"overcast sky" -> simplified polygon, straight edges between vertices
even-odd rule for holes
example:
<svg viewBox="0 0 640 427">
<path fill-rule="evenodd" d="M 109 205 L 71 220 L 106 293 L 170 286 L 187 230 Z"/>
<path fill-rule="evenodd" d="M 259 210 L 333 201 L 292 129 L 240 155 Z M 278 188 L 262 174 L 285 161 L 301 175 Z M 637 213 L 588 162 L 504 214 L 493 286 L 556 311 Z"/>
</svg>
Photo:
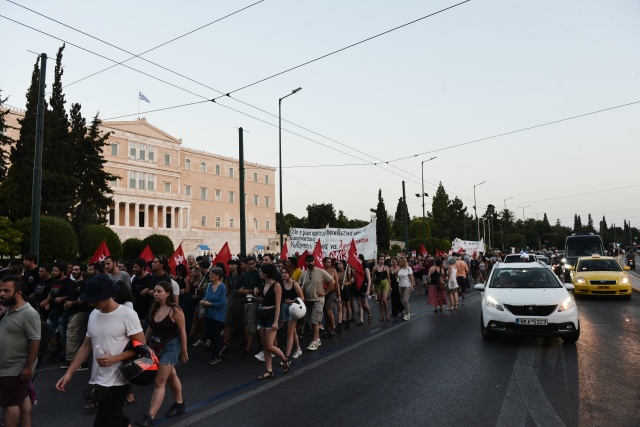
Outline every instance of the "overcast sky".
<svg viewBox="0 0 640 427">
<path fill-rule="evenodd" d="M 87 118 L 99 111 L 102 120 L 127 115 L 134 121 L 138 108 L 138 90 L 151 101 L 139 105 L 148 122 L 183 140 L 183 145 L 237 158 L 238 126 L 245 128 L 245 159 L 278 166 L 278 99 L 300 86 L 303 90 L 283 100 L 284 211 L 305 217 L 309 203 L 331 203 L 351 218 L 369 219 L 380 187 L 388 210 L 393 215 L 405 180 L 410 215 L 421 215 L 421 161 L 438 156 L 424 165 L 425 191 L 432 197 L 440 180 L 451 197 L 459 196 L 472 212 L 474 183 L 487 182 L 475 188 L 480 215 L 489 203 L 503 209 L 505 200 L 519 218 L 547 214 L 550 220 L 573 226 L 573 213 L 580 214 L 584 224 L 590 212 L 596 225 L 604 213 L 610 225 L 627 219 L 636 227 L 640 221 L 640 103 L 453 148 L 445 148 L 583 114 L 640 101 L 640 2 L 636 0 L 591 1 L 587 0 L 486 1 L 474 0 L 232 94 L 218 102 L 239 112 L 209 102 L 157 112 L 145 111 L 195 102 L 235 90 L 272 75 L 458 3 L 454 1 L 343 1 L 267 0 L 142 56 L 188 78 L 193 82 L 135 57 L 126 64 L 153 77 L 119 66 L 65 88 L 67 107 L 79 101 Z M 254 1 L 113 1 L 99 3 L 83 1 L 16 0 L 16 2 L 136 55 L 253 3 Z M 3 40 L 0 86 L 10 105 L 23 107 L 36 55 L 27 50 L 50 54 L 47 80 L 52 82 L 56 50 L 62 42 L 0 17 Z M 0 14 L 119 62 L 132 56 L 6 1 L 0 0 Z M 68 44 L 64 54 L 64 86 L 114 64 L 110 61 Z M 410 156 L 384 166 L 372 165 Z"/>
</svg>

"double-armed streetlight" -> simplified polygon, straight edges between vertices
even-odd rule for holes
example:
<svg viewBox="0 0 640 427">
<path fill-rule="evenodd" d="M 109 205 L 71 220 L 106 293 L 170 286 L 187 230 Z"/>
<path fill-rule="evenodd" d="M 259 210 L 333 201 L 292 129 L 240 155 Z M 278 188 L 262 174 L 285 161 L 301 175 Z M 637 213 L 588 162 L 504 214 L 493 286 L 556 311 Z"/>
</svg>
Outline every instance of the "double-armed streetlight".
<svg viewBox="0 0 640 427">
<path fill-rule="evenodd" d="M 416 194 L 417 197 L 422 197 L 423 224 L 423 242 L 426 248 L 426 220 L 425 207 L 425 203 L 424 196 L 428 197 L 428 193 L 425 193 L 424 186 L 424 163 L 435 159 L 438 157 L 432 157 L 432 158 L 422 161 L 421 160 L 422 180 L 422 194 Z"/>
<path fill-rule="evenodd" d="M 474 207 L 473 205 L 475 215 L 476 217 L 477 224 L 477 228 L 478 242 L 480 239 L 479 220 L 479 218 L 477 214 L 477 210 L 476 193 L 476 187 L 481 185 L 485 183 L 485 181 L 482 182 L 474 185 Z"/>
<path fill-rule="evenodd" d="M 282 251 L 284 246 L 284 224 L 283 203 L 282 162 L 282 154 L 281 133 L 282 129 L 281 124 L 281 104 L 283 99 L 294 94 L 298 92 L 303 89 L 300 86 L 299 88 L 292 90 L 292 92 L 279 99 L 279 126 L 278 124 L 279 132 L 279 188 L 280 210 L 280 245 L 279 250 Z M 245 197 L 242 194 L 241 197 Z"/>
</svg>

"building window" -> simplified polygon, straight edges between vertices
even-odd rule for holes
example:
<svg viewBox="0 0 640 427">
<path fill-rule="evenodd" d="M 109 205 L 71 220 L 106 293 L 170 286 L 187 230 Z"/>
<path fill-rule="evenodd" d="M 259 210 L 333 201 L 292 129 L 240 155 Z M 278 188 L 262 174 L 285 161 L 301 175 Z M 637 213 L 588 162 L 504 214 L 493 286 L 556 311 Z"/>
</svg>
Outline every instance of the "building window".
<svg viewBox="0 0 640 427">
<path fill-rule="evenodd" d="M 215 201 L 217 202 L 221 202 L 221 190 L 216 189 L 215 192 Z"/>
<path fill-rule="evenodd" d="M 118 185 L 118 179 L 117 177 L 113 179 L 110 182 L 111 187 L 117 187 Z"/>
<path fill-rule="evenodd" d="M 229 228 L 234 228 L 234 218 L 230 218 L 229 221 Z"/>
<path fill-rule="evenodd" d="M 136 176 L 136 172 L 130 171 L 128 172 L 129 180 L 129 188 L 135 189 L 136 187 L 136 180 L 137 180 Z"/>
<path fill-rule="evenodd" d="M 190 170 L 191 168 L 191 160 L 189 159 L 185 159 L 185 170 Z"/>
<path fill-rule="evenodd" d="M 201 162 L 200 165 L 200 171 L 204 173 L 206 172 L 206 164 L 205 162 Z"/>
<path fill-rule="evenodd" d="M 137 144 L 134 142 L 129 142 L 129 158 L 132 159 L 136 159 L 137 155 Z"/>
<path fill-rule="evenodd" d="M 201 225 L 202 227 L 206 227 L 207 223 L 207 217 L 205 216 L 201 216 Z"/>
<path fill-rule="evenodd" d="M 116 143 L 111 143 L 111 156 L 117 157 L 118 155 L 118 144 Z"/>
<path fill-rule="evenodd" d="M 221 219 L 220 217 L 216 217 L 215 220 L 215 226 L 216 228 L 220 228 L 221 224 Z"/>
<path fill-rule="evenodd" d="M 269 184 L 269 175 L 267 174 L 265 174 L 265 184 Z"/>
<path fill-rule="evenodd" d="M 270 222 L 271 221 L 267 220 L 265 222 L 265 228 L 267 231 L 270 230 Z"/>
<path fill-rule="evenodd" d="M 259 229 L 259 220 L 255 219 L 254 220 L 254 229 L 257 230 Z"/>
<path fill-rule="evenodd" d="M 201 187 L 201 198 L 202 200 L 206 200 L 207 198 L 207 188 L 203 187 Z"/>
<path fill-rule="evenodd" d="M 155 147 L 151 146 L 149 146 L 148 149 L 148 161 L 152 163 L 155 163 Z"/>
<path fill-rule="evenodd" d="M 171 165 L 171 155 L 169 154 L 165 154 L 164 157 L 164 165 L 169 166 Z"/>
<path fill-rule="evenodd" d="M 234 171 L 233 167 L 230 167 L 229 170 L 229 177 L 232 178 L 234 177 Z"/>
<path fill-rule="evenodd" d="M 153 174 L 147 174 L 147 190 L 154 191 L 155 187 L 155 175 Z"/>
<path fill-rule="evenodd" d="M 254 195 L 253 197 L 254 205 L 257 206 L 259 205 L 259 197 L 258 195 Z"/>
<path fill-rule="evenodd" d="M 171 183 L 169 182 L 164 182 L 164 192 L 166 193 L 170 193 L 171 191 Z"/>
<path fill-rule="evenodd" d="M 191 187 L 192 189 L 191 185 L 186 185 L 185 188 L 185 195 L 187 196 L 191 196 Z"/>
<path fill-rule="evenodd" d="M 258 173 L 255 173 L 253 174 L 254 182 L 258 182 Z"/>
<path fill-rule="evenodd" d="M 138 159 L 142 161 L 145 161 L 146 155 L 146 145 L 144 144 L 140 144 L 138 152 Z"/>
<path fill-rule="evenodd" d="M 266 207 L 270 207 L 270 198 L 269 196 L 265 196 L 265 205 Z"/>
<path fill-rule="evenodd" d="M 221 173 L 221 166 L 219 165 L 215 165 L 215 173 L 216 175 L 220 175 Z"/>
<path fill-rule="evenodd" d="M 229 201 L 230 203 L 234 203 L 235 201 L 235 192 L 233 191 L 229 191 Z"/>
</svg>

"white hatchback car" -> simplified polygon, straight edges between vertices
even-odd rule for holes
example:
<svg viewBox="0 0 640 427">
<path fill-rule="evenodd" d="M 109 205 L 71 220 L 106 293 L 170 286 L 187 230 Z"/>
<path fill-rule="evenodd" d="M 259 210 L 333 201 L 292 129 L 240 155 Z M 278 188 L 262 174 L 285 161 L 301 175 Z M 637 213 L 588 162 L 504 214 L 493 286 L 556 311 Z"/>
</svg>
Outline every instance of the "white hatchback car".
<svg viewBox="0 0 640 427">
<path fill-rule="evenodd" d="M 481 330 L 483 338 L 489 339 L 499 334 L 557 337 L 561 337 L 565 342 L 575 343 L 579 339 L 580 331 L 577 307 L 572 296 L 568 291 L 575 287 L 569 283 L 563 284 L 551 270 L 536 262 L 529 263 L 498 263 L 493 268 L 486 284 L 475 284 L 474 289 L 483 291 L 482 301 Z"/>
</svg>

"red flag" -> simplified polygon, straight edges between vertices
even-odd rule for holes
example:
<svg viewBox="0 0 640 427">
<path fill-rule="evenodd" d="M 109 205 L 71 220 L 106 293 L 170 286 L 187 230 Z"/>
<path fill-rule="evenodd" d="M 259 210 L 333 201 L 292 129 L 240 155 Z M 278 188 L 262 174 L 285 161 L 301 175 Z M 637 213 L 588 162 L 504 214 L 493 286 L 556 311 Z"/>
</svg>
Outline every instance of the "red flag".
<svg viewBox="0 0 640 427">
<path fill-rule="evenodd" d="M 357 250 L 355 242 L 353 238 L 352 239 L 351 244 L 349 249 L 347 263 L 355 270 L 356 274 L 356 289 L 360 290 L 361 287 L 364 280 L 365 276 L 364 270 L 362 264 L 357 256 Z"/>
<path fill-rule="evenodd" d="M 232 259 L 232 255 L 227 242 L 226 241 L 222 248 L 218 253 L 211 263 L 212 267 L 216 265 L 216 263 L 221 262 L 224 266 L 224 270 L 226 275 L 228 272 L 228 261 Z"/>
<path fill-rule="evenodd" d="M 144 259 L 148 264 L 149 261 L 153 261 L 155 257 L 149 245 L 147 245 L 143 250 L 139 256 L 139 258 L 140 258 Z"/>
<path fill-rule="evenodd" d="M 298 258 L 297 265 L 299 269 L 304 270 L 306 269 L 306 257 L 309 255 L 308 250 L 305 250 Z"/>
<path fill-rule="evenodd" d="M 461 248 L 455 253 L 460 254 L 464 251 L 464 248 L 461 247 Z"/>
<path fill-rule="evenodd" d="M 104 260 L 106 257 L 111 255 L 105 241 L 103 240 L 101 244 L 99 246 L 89 262 L 89 264 L 92 264 L 96 262 L 100 262 Z"/>
<path fill-rule="evenodd" d="M 318 268 L 324 268 L 323 261 L 323 252 L 322 247 L 319 238 L 316 243 L 316 245 L 313 252 L 314 260 L 314 266 Z"/>
<path fill-rule="evenodd" d="M 282 260 L 286 260 L 288 256 L 288 246 L 286 241 L 284 241 L 284 244 L 280 255 L 280 259 Z"/>
<path fill-rule="evenodd" d="M 176 271 L 175 270 L 177 265 L 182 264 L 187 267 L 186 257 L 185 256 L 182 248 L 182 244 L 180 244 L 168 261 L 171 270 L 171 274 L 176 275 Z"/>
<path fill-rule="evenodd" d="M 428 253 L 428 252 L 423 244 L 421 244 L 420 249 L 420 254 L 423 255 L 427 255 Z"/>
</svg>

